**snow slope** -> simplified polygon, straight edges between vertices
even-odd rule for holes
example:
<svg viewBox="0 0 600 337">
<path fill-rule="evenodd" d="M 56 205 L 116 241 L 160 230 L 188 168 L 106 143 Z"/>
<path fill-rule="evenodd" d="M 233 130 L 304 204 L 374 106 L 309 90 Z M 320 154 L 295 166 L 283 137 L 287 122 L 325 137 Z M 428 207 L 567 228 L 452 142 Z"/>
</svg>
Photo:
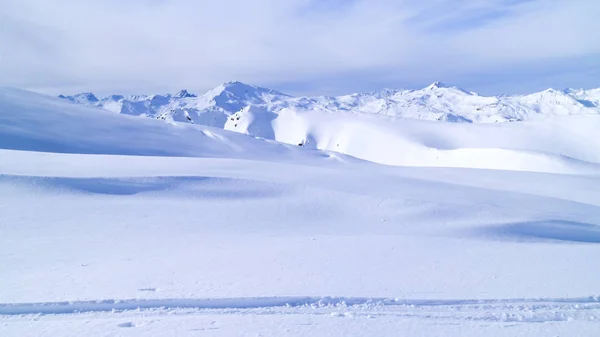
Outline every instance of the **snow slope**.
<svg viewBox="0 0 600 337">
<path fill-rule="evenodd" d="M 413 166 L 460 167 L 570 173 L 575 172 L 597 172 L 600 161 L 600 137 L 594 130 L 600 129 L 600 116 L 579 116 L 557 117 L 542 121 L 494 124 L 463 124 L 410 120 L 398 120 L 373 116 L 359 116 L 347 113 L 325 114 L 318 112 L 300 112 L 284 109 L 278 115 L 253 107 L 248 107 L 231 116 L 224 129 L 303 146 L 340 152 L 371 161 L 390 165 Z"/>
<path fill-rule="evenodd" d="M 567 89 L 564 91 L 583 105 L 589 108 L 600 108 L 600 88 L 588 90 L 578 89 Z"/>
<path fill-rule="evenodd" d="M 304 161 L 310 161 L 312 157 L 319 158 L 330 155 L 319 151 L 298 151 L 295 147 L 273 142 L 266 142 L 242 135 L 208 127 L 185 124 L 168 124 L 153 120 L 113 114 L 106 111 L 70 104 L 58 99 L 25 91 L 5 88 L 0 90 L 0 148 L 19 150 L 70 153 L 177 156 L 241 158 L 260 156 L 265 159 L 274 157 L 280 160 L 287 158 L 301 157 Z M 337 154 L 330 156 L 340 158 L 345 157 Z"/>
<path fill-rule="evenodd" d="M 600 313 L 598 261 L 600 250 L 600 176 L 595 172 L 594 116 L 572 116 L 559 123 L 552 121 L 477 125 L 400 121 L 388 130 L 384 119 L 368 119 L 358 130 L 376 130 L 363 139 L 379 137 L 371 146 L 404 139 L 411 144 L 427 144 L 414 149 L 414 158 L 421 158 L 428 148 L 459 150 L 466 144 L 506 144 L 514 154 L 542 153 L 544 149 L 567 152 L 571 159 L 545 152 L 550 164 L 530 156 L 521 163 L 492 162 L 493 170 L 467 168 L 391 166 L 381 165 L 311 148 L 319 135 L 315 130 L 304 146 L 284 145 L 210 127 L 169 123 L 111 113 L 21 91 L 0 90 L 0 332 L 2 336 L 158 335 L 232 335 L 397 336 L 399 331 L 421 336 L 506 336 L 591 335 L 597 330 Z M 460 161 L 464 167 L 478 161 L 469 149 Z M 561 132 L 585 133 L 587 140 L 563 136 L 554 129 L 560 127 Z M 369 148 L 350 142 L 346 146 L 368 152 Z M 521 171 L 501 170 L 510 164 Z"/>
</svg>

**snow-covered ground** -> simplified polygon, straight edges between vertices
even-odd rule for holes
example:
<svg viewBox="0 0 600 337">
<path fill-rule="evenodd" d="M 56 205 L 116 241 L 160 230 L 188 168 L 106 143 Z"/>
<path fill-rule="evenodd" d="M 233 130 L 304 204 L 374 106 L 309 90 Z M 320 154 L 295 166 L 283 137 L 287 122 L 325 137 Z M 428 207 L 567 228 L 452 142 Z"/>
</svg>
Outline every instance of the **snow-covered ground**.
<svg viewBox="0 0 600 337">
<path fill-rule="evenodd" d="M 206 126 L 169 123 L 108 112 L 22 91 L 2 88 L 0 95 L 0 336 L 196 336 L 327 336 L 594 336 L 600 329 L 600 194 L 598 116 L 590 115 L 491 125 L 379 119 L 373 116 L 348 120 L 358 132 L 336 132 L 313 117 L 314 141 L 346 136 L 343 155 L 326 146 L 288 145 Z M 440 159 L 435 164 L 427 153 L 434 150 Z"/>
</svg>

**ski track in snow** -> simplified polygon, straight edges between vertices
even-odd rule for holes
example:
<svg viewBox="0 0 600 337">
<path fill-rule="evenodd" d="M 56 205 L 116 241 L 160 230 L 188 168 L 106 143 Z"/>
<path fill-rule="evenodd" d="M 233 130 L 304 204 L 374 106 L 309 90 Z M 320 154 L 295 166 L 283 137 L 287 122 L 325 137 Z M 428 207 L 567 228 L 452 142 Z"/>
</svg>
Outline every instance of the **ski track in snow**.
<svg viewBox="0 0 600 337">
<path fill-rule="evenodd" d="M 267 297 L 149 300 L 113 300 L 37 303 L 0 304 L 0 336 L 77 336 L 88 335 L 121 336 L 234 336 L 240 335 L 265 336 L 399 336 L 471 336 L 595 336 L 600 319 L 600 297 L 519 299 L 457 300 L 415 300 L 357 297 Z"/>
<path fill-rule="evenodd" d="M 233 298 L 177 299 L 156 299 L 146 300 L 142 299 L 50 302 L 40 303 L 8 303 L 0 304 L 0 316 L 55 315 L 67 315 L 97 312 L 124 313 L 131 311 L 145 311 L 180 312 L 184 309 L 192 309 L 191 313 L 210 310 L 211 314 L 237 314 L 242 313 L 279 315 L 284 314 L 324 314 L 337 315 L 341 317 L 359 315 L 390 315 L 429 318 L 452 318 L 457 319 L 511 322 L 538 322 L 584 320 L 593 321 L 600 320 L 600 296 L 572 298 L 504 299 L 491 299 L 477 300 L 467 299 L 445 300 L 430 300 L 357 297 L 255 297 Z"/>
</svg>

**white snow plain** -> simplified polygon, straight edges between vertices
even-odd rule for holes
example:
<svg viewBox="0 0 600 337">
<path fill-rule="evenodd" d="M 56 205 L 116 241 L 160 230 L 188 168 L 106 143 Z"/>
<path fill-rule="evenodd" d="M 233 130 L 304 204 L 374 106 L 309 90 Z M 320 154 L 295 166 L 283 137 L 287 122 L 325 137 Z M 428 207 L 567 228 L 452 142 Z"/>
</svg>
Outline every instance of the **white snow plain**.
<svg viewBox="0 0 600 337">
<path fill-rule="evenodd" d="M 342 132 L 312 117 L 315 147 L 288 145 L 205 126 L 166 123 L 151 119 L 116 114 L 18 90 L 0 88 L 0 336 L 240 336 L 593 336 L 600 331 L 600 174 L 600 137 L 597 133 L 600 115 L 555 117 L 542 120 L 491 125 L 380 119 L 374 116 L 337 117 L 336 122 L 351 125 L 360 132 Z M 334 139 L 344 145 L 344 151 L 328 152 L 323 139 Z M 437 164 L 428 156 L 435 150 Z"/>
</svg>

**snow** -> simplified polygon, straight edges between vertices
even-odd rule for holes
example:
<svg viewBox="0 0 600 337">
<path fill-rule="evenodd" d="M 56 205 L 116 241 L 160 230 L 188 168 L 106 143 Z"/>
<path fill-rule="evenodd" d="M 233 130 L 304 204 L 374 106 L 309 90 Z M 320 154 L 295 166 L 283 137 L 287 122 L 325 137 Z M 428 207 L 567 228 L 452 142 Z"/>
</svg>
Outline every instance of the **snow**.
<svg viewBox="0 0 600 337">
<path fill-rule="evenodd" d="M 486 97 L 438 82 L 420 90 L 388 90 L 367 94 L 356 94 L 337 97 L 291 97 L 276 91 L 237 82 L 228 82 L 198 97 L 179 99 L 174 96 L 148 96 L 146 100 L 120 98 L 117 103 L 109 98 L 87 104 L 126 114 L 147 116 L 171 122 L 186 122 L 214 127 L 288 144 L 339 152 L 363 159 L 389 165 L 481 168 L 564 173 L 583 172 L 594 173 L 598 171 L 600 140 L 588 136 L 600 127 L 600 111 L 595 101 L 599 97 L 594 90 L 548 90 L 530 95 Z M 494 123 L 511 121 L 526 121 L 518 123 Z"/>
<path fill-rule="evenodd" d="M 238 336 L 242 330 L 245 334 L 263 336 L 373 336 L 398 336 L 399 332 L 407 336 L 489 336 L 494 337 L 574 335 L 583 336 L 594 336 L 597 332 L 597 321 L 591 318 L 597 311 L 597 303 L 518 303 L 502 303 L 465 305 L 448 304 L 432 305 L 411 305 L 395 307 L 361 306 L 349 306 L 286 308 L 208 309 L 141 310 L 99 313 L 83 313 L 75 315 L 45 315 L 36 317 L 34 321 L 27 317 L 8 317 L 6 331 L 9 335 L 28 336 L 39 336 L 37 327 L 43 324 L 49 336 L 85 336 L 91 331 L 101 331 L 102 335 L 117 336 Z M 586 322 L 589 318 L 593 323 Z"/>
<path fill-rule="evenodd" d="M 526 122 L 497 125 L 485 124 L 462 124 L 407 120 L 393 120 L 369 116 L 357 116 L 350 114 L 322 114 L 318 112 L 300 114 L 295 111 L 285 109 L 277 117 L 253 107 L 232 115 L 225 125 L 225 129 L 292 144 L 339 152 L 370 161 L 391 165 L 481 168 L 565 173 L 580 172 L 597 173 L 600 160 L 600 138 L 589 137 L 600 125 L 600 116 L 575 116 L 567 118 L 555 118 L 542 123 Z"/>
<path fill-rule="evenodd" d="M 600 108 L 600 88 L 596 89 L 587 90 L 581 89 L 566 89 L 565 92 L 579 101 L 583 105 L 590 108 Z"/>
<path fill-rule="evenodd" d="M 600 193 L 598 115 L 559 116 L 516 123 L 478 124 L 420 121 L 347 113 L 300 112 L 287 108 L 278 113 L 253 105 L 227 116 L 227 128 L 236 128 L 237 133 L 210 126 L 176 123 L 120 114 L 18 90 L 2 89 L 0 95 L 0 336 L 163 335 L 281 335 L 397 336 L 399 332 L 422 336 L 503 336 L 594 335 L 600 315 L 598 262 L 600 251 Z M 241 133 L 260 134 L 266 139 L 258 139 Z"/>
<path fill-rule="evenodd" d="M 113 114 L 102 110 L 70 104 L 54 98 L 14 89 L 0 89 L 1 112 L 0 117 L 0 148 L 7 149 L 67 153 L 178 156 L 241 158 L 247 157 L 254 158 L 258 155 L 264 159 L 272 157 L 278 158 L 299 156 L 308 160 L 313 157 L 331 156 L 326 153 L 314 151 L 296 151 L 295 147 L 272 142 L 268 143 L 250 137 L 213 128 L 186 124 L 171 125 L 150 119 Z M 342 155 L 331 155 L 342 159 Z"/>
<path fill-rule="evenodd" d="M 552 89 L 528 95 L 506 96 L 483 96 L 444 83 L 436 82 L 423 89 L 417 90 L 387 89 L 370 93 L 363 93 L 332 97 L 327 96 L 313 97 L 294 97 L 269 89 L 238 82 L 227 82 L 197 97 L 184 90 L 185 95 L 176 94 L 123 97 L 119 95 L 110 96 L 99 100 L 94 96 L 88 100 L 89 93 L 60 97 L 84 105 L 100 107 L 108 110 L 127 114 L 148 116 L 172 121 L 189 122 L 223 128 L 228 116 L 248 107 L 258 108 L 276 117 L 285 110 L 291 110 L 298 114 L 317 112 L 338 114 L 348 112 L 354 114 L 381 115 L 395 118 L 466 123 L 492 123 L 542 119 L 557 115 L 600 115 L 600 89 L 584 90 L 567 89 L 560 91 Z M 181 118 L 182 110 L 189 114 L 189 120 Z M 157 101 L 157 97 L 163 98 Z"/>
</svg>

